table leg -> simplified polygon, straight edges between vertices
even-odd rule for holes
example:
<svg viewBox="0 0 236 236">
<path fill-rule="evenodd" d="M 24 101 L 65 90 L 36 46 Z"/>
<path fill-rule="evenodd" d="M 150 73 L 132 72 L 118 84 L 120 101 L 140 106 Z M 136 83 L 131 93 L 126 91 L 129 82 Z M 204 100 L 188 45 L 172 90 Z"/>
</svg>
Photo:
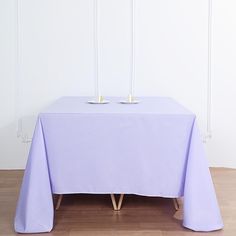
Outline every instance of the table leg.
<svg viewBox="0 0 236 236">
<path fill-rule="evenodd" d="M 123 202 L 124 194 L 120 194 L 120 196 L 118 204 L 118 209 L 116 210 L 120 210 Z"/>
<path fill-rule="evenodd" d="M 178 211 L 180 207 L 178 201 L 178 199 L 176 198 L 173 199 L 174 206 L 176 211 Z"/>
<path fill-rule="evenodd" d="M 115 210 L 119 210 L 117 208 L 117 206 L 114 194 L 110 194 L 113 206 L 114 211 Z"/>
<path fill-rule="evenodd" d="M 54 209 L 58 210 L 61 204 L 62 198 L 63 198 L 63 194 L 60 194 L 57 201 L 56 208 Z"/>
</svg>

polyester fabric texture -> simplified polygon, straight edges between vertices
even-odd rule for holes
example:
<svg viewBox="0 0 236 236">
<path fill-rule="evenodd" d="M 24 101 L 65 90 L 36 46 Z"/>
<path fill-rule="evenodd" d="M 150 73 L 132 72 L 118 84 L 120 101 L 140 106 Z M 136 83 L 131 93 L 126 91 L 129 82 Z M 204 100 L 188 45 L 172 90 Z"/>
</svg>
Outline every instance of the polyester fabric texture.
<svg viewBox="0 0 236 236">
<path fill-rule="evenodd" d="M 120 104 L 118 98 L 110 98 L 111 104 L 87 104 L 87 97 L 63 97 L 39 114 L 35 129 L 18 201 L 15 218 L 15 231 L 21 233 L 31 233 L 48 232 L 52 230 L 53 226 L 54 210 L 52 194 L 86 193 L 99 194 L 121 193 L 172 198 L 184 197 L 184 203 L 183 226 L 195 231 L 211 231 L 223 228 L 223 224 L 204 149 L 196 122 L 195 115 L 171 98 L 159 97 L 152 97 L 140 98 L 140 104 Z"/>
</svg>

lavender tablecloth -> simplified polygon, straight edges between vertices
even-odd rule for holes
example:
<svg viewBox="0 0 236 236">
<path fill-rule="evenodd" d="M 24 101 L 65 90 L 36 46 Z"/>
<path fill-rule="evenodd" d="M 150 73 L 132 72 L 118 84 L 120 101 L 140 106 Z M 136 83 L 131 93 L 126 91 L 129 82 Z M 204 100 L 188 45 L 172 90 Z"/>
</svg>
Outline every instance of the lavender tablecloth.
<svg viewBox="0 0 236 236">
<path fill-rule="evenodd" d="M 112 103 L 103 105 L 92 105 L 87 103 L 88 97 L 62 97 L 39 115 L 35 129 L 15 215 L 15 231 L 23 233 L 48 232 L 52 230 L 54 213 L 52 194 L 83 193 L 104 194 L 117 193 L 135 194 L 149 196 L 158 196 L 171 198 L 184 197 L 184 215 L 183 226 L 196 231 L 209 231 L 221 229 L 223 225 L 203 145 L 200 138 L 194 114 L 170 98 L 153 97 L 140 99 L 142 103 L 131 105 L 123 105 L 118 103 L 119 99 L 111 98 Z"/>
</svg>

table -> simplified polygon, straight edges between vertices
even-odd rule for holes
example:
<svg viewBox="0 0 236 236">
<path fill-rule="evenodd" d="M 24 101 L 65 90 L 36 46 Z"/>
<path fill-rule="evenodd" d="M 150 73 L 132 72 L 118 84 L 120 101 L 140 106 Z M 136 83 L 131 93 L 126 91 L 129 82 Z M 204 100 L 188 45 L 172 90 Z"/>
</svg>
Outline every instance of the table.
<svg viewBox="0 0 236 236">
<path fill-rule="evenodd" d="M 111 103 L 102 105 L 87 104 L 89 97 L 62 97 L 39 114 L 35 129 L 17 206 L 14 225 L 16 232 L 25 233 L 48 232 L 52 230 L 54 213 L 52 194 L 84 193 L 99 194 L 135 194 L 147 196 L 157 196 L 171 198 L 184 197 L 184 207 L 183 226 L 195 231 L 209 231 L 221 229 L 223 224 L 205 154 L 197 126 L 195 115 L 170 97 L 148 97 L 140 98 L 140 104 L 119 104 L 119 98 L 110 98 Z"/>
</svg>

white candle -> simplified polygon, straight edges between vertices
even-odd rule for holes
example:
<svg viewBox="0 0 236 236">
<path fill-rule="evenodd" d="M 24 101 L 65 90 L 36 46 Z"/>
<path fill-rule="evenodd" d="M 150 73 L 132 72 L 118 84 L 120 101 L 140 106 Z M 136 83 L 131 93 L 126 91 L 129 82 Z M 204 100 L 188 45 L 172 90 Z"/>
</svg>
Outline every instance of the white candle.
<svg viewBox="0 0 236 236">
<path fill-rule="evenodd" d="M 129 96 L 133 97 L 134 93 L 134 89 L 135 71 L 135 0 L 131 0 L 131 28 L 132 26 L 131 35 L 131 70 L 130 83 L 130 87 Z"/>
<path fill-rule="evenodd" d="M 95 100 L 89 101 L 88 102 L 88 103 L 93 104 L 106 104 L 110 102 L 108 101 L 103 99 L 102 95 L 101 97 L 100 80 L 100 34 L 99 36 L 100 30 L 100 17 L 99 0 L 94 0 L 94 69 L 95 87 Z"/>
<path fill-rule="evenodd" d="M 94 0 L 94 64 L 95 72 L 94 70 L 95 82 L 95 97 L 99 98 L 100 94 L 101 96 L 100 89 L 100 72 L 99 68 L 100 64 L 99 65 L 100 59 L 100 45 L 99 28 L 99 7 L 99 0 Z"/>
</svg>

